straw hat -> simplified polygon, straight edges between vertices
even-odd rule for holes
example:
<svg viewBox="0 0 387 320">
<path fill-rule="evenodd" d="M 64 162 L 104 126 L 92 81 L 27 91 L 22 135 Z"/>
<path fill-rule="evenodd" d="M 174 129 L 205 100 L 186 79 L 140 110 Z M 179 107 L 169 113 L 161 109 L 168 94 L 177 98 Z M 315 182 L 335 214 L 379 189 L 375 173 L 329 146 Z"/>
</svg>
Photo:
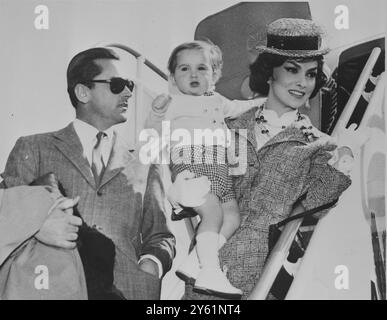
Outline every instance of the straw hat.
<svg viewBox="0 0 387 320">
<path fill-rule="evenodd" d="M 290 18 L 281 18 L 269 24 L 267 28 L 267 42 L 266 46 L 260 45 L 255 48 L 260 53 L 265 52 L 289 57 L 300 58 L 305 58 L 319 56 L 327 54 L 330 51 L 329 48 L 322 48 L 322 37 L 324 33 L 320 26 L 310 20 Z"/>
</svg>

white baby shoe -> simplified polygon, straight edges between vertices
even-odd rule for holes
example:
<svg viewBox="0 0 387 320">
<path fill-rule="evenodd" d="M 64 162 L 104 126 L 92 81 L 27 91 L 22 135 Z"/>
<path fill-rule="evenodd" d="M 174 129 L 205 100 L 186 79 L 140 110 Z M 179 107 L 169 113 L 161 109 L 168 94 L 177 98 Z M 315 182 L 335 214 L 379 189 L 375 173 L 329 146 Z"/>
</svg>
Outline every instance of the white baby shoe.
<svg viewBox="0 0 387 320">
<path fill-rule="evenodd" d="M 184 262 L 178 269 L 175 274 L 182 280 L 186 282 L 191 281 L 195 282 L 200 271 L 199 261 L 198 258 L 196 250 L 195 249 L 190 252 L 190 253 Z"/>
<path fill-rule="evenodd" d="M 220 268 L 208 268 L 208 267 L 200 270 L 199 274 L 196 280 L 195 285 L 193 290 L 200 293 L 212 295 L 222 298 L 229 299 L 241 299 L 242 295 L 242 291 L 231 284 L 224 273 L 222 272 Z"/>
</svg>

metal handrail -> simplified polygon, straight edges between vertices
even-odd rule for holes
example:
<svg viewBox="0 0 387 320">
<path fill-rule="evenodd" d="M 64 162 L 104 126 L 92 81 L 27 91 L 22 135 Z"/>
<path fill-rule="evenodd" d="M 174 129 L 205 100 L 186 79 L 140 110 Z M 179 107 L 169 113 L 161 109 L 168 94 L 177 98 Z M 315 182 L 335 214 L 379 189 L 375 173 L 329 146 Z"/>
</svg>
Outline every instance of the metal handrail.
<svg viewBox="0 0 387 320">
<path fill-rule="evenodd" d="M 372 51 L 368 59 L 366 64 L 361 73 L 352 93 L 340 116 L 340 117 L 332 132 L 332 136 L 336 136 L 339 130 L 346 127 L 347 124 L 364 90 L 366 84 L 369 78 L 372 73 L 373 68 L 376 63 L 381 51 L 380 47 L 375 47 Z"/>
<path fill-rule="evenodd" d="M 372 245 L 374 257 L 376 281 L 376 285 L 379 290 L 379 296 L 381 300 L 386 300 L 386 289 L 387 285 L 386 268 L 385 262 L 380 255 L 381 251 L 379 244 L 377 228 L 375 221 L 375 215 L 366 197 L 366 177 L 364 163 L 364 156 L 361 157 L 360 182 L 361 201 L 363 210 L 370 218 L 371 235 L 372 239 Z M 386 72 L 382 72 L 379 77 L 367 108 L 359 125 L 360 130 L 368 126 L 373 111 L 370 107 L 382 104 L 384 104 L 386 83 Z M 366 151 L 362 147 L 361 152 L 363 153 Z M 383 246 L 387 246 L 385 242 Z"/>
<path fill-rule="evenodd" d="M 290 247 L 303 220 L 302 218 L 297 220 L 291 221 L 285 225 L 280 237 L 271 252 L 266 262 L 261 275 L 256 285 L 247 299 L 251 300 L 264 300 L 267 296 L 286 258 L 289 251 Z M 293 211 L 291 215 L 294 215 L 304 211 L 302 207 L 298 207 Z"/>
<path fill-rule="evenodd" d="M 369 102 L 360 124 L 358 130 L 367 127 L 369 119 L 371 118 L 372 112 L 370 107 L 378 103 L 383 103 L 383 97 L 385 89 L 386 75 L 384 71 L 379 77 L 378 81 L 374 90 L 372 97 Z M 369 210 L 366 199 L 366 191 L 365 185 L 366 183 L 365 178 L 363 159 L 365 158 L 361 157 L 362 160 L 361 165 L 360 184 L 361 196 L 363 212 L 369 213 Z M 365 150 L 362 148 L 362 153 Z"/>
<path fill-rule="evenodd" d="M 374 90 L 372 96 L 364 113 L 360 124 L 358 129 L 360 129 L 363 127 L 367 126 L 368 120 L 369 120 L 371 116 L 373 111 L 369 106 L 371 106 L 377 103 L 376 100 L 383 96 L 383 93 L 385 89 L 385 83 L 387 79 L 387 75 L 386 72 L 382 72 L 379 76 Z"/>
<path fill-rule="evenodd" d="M 109 44 L 105 46 L 109 47 L 113 47 L 124 50 L 132 55 L 136 58 L 138 58 L 142 56 L 142 55 L 133 49 L 125 45 L 116 43 L 112 43 L 114 44 Z M 168 81 L 168 76 L 160 69 L 151 62 L 148 59 L 144 58 L 144 64 L 150 68 L 150 69 L 156 73 L 165 80 Z"/>
<path fill-rule="evenodd" d="M 288 223 L 284 228 L 281 235 L 268 258 L 266 262 L 262 273 L 256 285 L 248 298 L 250 300 L 262 300 L 266 298 L 288 254 L 289 249 L 303 220 L 299 219 Z M 331 135 L 336 135 L 340 128 L 345 128 L 355 108 L 375 65 L 381 51 L 381 48 L 374 48 L 371 53 L 364 68 L 346 105 Z M 293 210 L 292 215 L 297 214 L 296 210 Z"/>
</svg>

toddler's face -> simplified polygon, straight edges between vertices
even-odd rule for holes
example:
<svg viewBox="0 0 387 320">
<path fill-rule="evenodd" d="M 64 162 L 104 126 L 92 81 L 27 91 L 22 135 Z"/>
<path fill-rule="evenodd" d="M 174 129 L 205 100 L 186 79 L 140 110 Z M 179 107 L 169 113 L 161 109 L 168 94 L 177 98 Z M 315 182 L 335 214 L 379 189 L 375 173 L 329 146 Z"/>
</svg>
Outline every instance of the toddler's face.
<svg viewBox="0 0 387 320">
<path fill-rule="evenodd" d="M 214 84 L 215 75 L 212 68 L 209 57 L 203 50 L 195 49 L 186 49 L 178 53 L 177 58 L 177 63 L 175 71 L 172 76 L 172 80 L 174 83 L 182 93 L 190 95 L 198 96 L 202 95 L 210 89 L 211 89 Z"/>
</svg>

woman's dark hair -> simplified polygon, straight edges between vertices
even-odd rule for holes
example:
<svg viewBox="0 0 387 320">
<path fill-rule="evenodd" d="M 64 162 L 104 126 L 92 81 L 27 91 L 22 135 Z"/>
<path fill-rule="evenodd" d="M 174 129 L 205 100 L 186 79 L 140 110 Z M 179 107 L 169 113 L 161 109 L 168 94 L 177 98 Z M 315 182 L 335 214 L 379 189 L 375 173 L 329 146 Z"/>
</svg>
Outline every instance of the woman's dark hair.
<svg viewBox="0 0 387 320">
<path fill-rule="evenodd" d="M 316 84 L 310 98 L 314 97 L 324 85 L 326 83 L 327 79 L 323 72 L 323 56 L 319 56 L 311 58 L 295 58 L 293 59 L 286 56 L 282 56 L 264 52 L 259 55 L 255 62 L 250 65 L 250 75 L 249 84 L 250 88 L 254 93 L 258 93 L 262 95 L 267 96 L 269 92 L 269 87 L 268 80 L 272 77 L 273 73 L 273 69 L 280 66 L 288 60 L 292 59 L 298 62 L 302 62 L 317 61 L 318 65 L 317 67 Z"/>
</svg>

